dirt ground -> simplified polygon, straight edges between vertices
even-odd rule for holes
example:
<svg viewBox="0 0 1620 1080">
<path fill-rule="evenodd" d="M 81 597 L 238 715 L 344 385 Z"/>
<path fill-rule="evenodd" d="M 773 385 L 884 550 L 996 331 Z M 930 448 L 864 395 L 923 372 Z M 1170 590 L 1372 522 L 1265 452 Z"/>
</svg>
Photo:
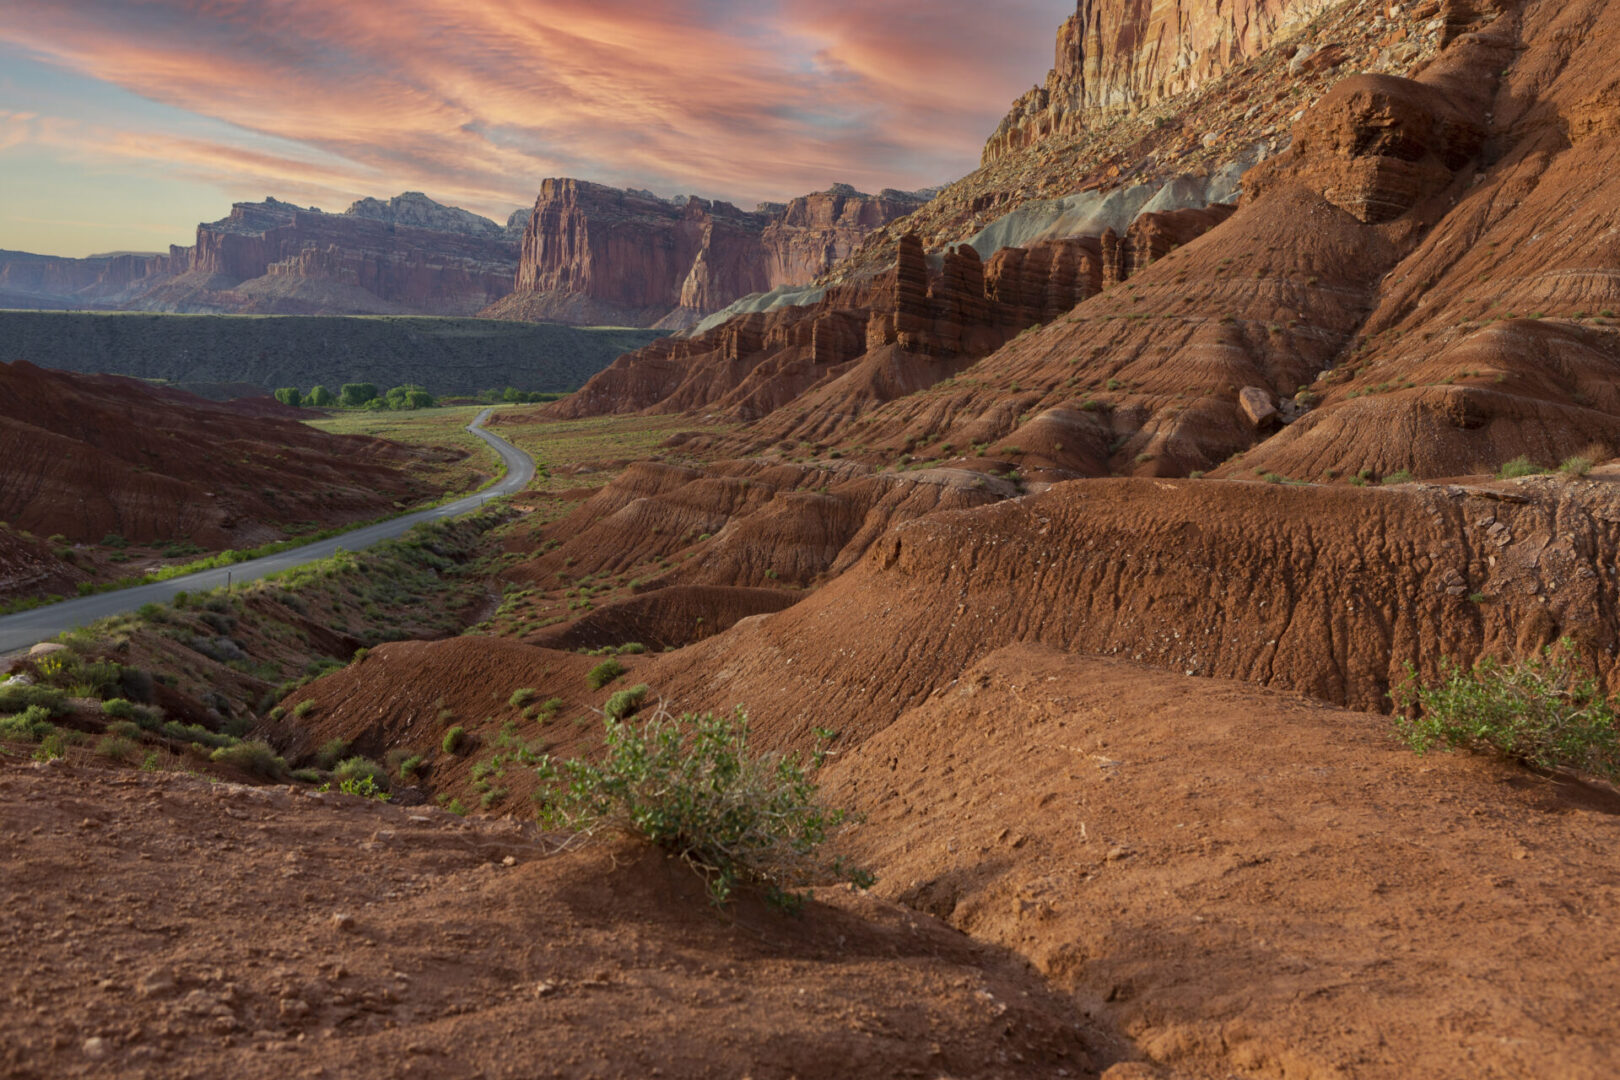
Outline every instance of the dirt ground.
<svg viewBox="0 0 1620 1080">
<path fill-rule="evenodd" d="M 351 796 L 209 783 L 194 777 L 4 760 L 0 765 L 0 926 L 7 963 L 0 969 L 0 994 L 10 1007 L 0 1035 L 0 1074 L 9 1077 L 598 1077 L 1095 1076 L 1079 1017 L 1018 959 L 890 902 L 838 889 L 794 919 L 745 900 L 723 918 L 708 907 L 697 876 L 643 847 L 604 847 L 560 853 L 556 841 L 512 820 L 466 821 L 433 808 L 398 808 Z"/>
<path fill-rule="evenodd" d="M 1620 1000 L 1620 793 L 1466 754 L 1417 756 L 1390 735 L 1388 718 L 1329 707 L 1294 695 L 1019 644 L 992 653 L 943 691 L 838 761 L 827 779 L 832 799 L 867 812 L 853 846 L 880 877 L 876 890 L 1028 957 L 1085 1014 L 1131 1041 L 1123 1053 L 1164 1068 L 1142 1076 L 1335 1078 L 1602 1078 L 1620 1075 L 1620 1026 L 1608 1004 Z"/>
</svg>

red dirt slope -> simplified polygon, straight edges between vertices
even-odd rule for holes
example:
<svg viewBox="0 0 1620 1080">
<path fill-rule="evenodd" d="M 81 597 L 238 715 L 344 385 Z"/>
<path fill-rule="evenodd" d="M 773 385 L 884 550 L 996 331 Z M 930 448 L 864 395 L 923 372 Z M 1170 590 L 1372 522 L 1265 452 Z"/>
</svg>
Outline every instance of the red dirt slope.
<svg viewBox="0 0 1620 1080">
<path fill-rule="evenodd" d="M 58 534 L 93 544 L 113 532 L 132 542 L 186 540 L 208 549 L 251 546 L 278 537 L 285 526 L 303 521 L 331 525 L 377 517 L 432 493 L 407 470 L 422 452 L 375 440 L 322 433 L 293 420 L 270 418 L 256 405 L 246 411 L 129 379 L 46 370 L 21 361 L 0 368 L 0 520 L 41 535 Z"/>
<path fill-rule="evenodd" d="M 0 991 L 13 1006 L 0 1047 L 0 1073 L 23 1080 L 65 1076 L 172 1077 L 184 1075 L 430 1077 L 630 1076 L 885 1077 L 908 1075 L 998 1077 L 1094 1076 L 1076 1019 L 1022 964 L 894 904 L 837 890 L 796 921 L 745 901 L 726 919 L 710 912 L 695 874 L 645 849 L 626 847 L 558 854 L 556 842 L 514 822 L 466 822 L 436 810 L 395 808 L 338 794 L 313 795 L 69 766 L 34 767 L 0 762 L 0 903 L 9 914 Z"/>
<path fill-rule="evenodd" d="M 1159 1066 L 1137 1077 L 1297 1077 L 1318 1080 L 1478 1080 L 1485 1077 L 1609 1078 L 1620 1068 L 1615 1019 L 1603 1004 L 1620 998 L 1620 846 L 1620 795 L 1466 755 L 1419 758 L 1389 737 L 1383 721 L 1220 680 L 1188 679 L 1119 662 L 1071 657 L 1043 647 L 1013 646 L 987 656 L 944 692 L 837 760 L 828 778 L 832 797 L 869 815 L 853 843 L 880 875 L 879 893 L 943 917 L 977 939 L 1014 949 L 1075 998 L 1075 1008 L 1129 1035 L 1138 1054 Z"/>
<path fill-rule="evenodd" d="M 1369 710 L 1387 709 L 1386 692 L 1410 660 L 1428 678 L 1447 656 L 1467 662 L 1484 653 L 1521 655 L 1566 633 L 1613 687 L 1620 631 L 1610 599 L 1620 550 L 1620 494 L 1612 469 L 1599 478 L 1566 483 L 1546 478 L 1481 486 L 1306 487 L 1221 481 L 1089 480 L 1056 485 L 1042 494 L 977 509 L 936 513 L 885 533 L 855 567 L 790 609 L 664 657 L 638 672 L 638 678 L 689 707 L 724 708 L 743 702 L 780 739 L 804 740 L 830 717 L 854 739 L 867 737 L 928 696 L 949 687 L 965 667 L 1004 644 L 1035 641 L 1071 651 L 1136 659 L 1177 672 L 1239 678 Z"/>
</svg>

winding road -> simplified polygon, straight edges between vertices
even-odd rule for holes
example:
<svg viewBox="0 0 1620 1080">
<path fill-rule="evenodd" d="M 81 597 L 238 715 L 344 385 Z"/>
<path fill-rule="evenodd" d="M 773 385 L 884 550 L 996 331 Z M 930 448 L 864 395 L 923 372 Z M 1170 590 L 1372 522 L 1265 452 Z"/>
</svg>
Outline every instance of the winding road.
<svg viewBox="0 0 1620 1080">
<path fill-rule="evenodd" d="M 355 551 L 401 535 L 419 523 L 457 516 L 476 509 L 489 497 L 516 493 L 527 486 L 536 472 L 531 456 L 482 427 L 493 408 L 482 410 L 467 428 L 497 451 L 507 472 L 504 478 L 485 490 L 438 507 L 412 513 L 283 552 L 221 568 L 206 570 L 156 583 L 72 599 L 0 619 L 0 656 L 15 652 L 95 620 L 132 611 L 149 602 L 167 602 L 180 592 L 205 591 L 231 584 L 244 583 L 328 557 L 340 549 Z"/>
</svg>

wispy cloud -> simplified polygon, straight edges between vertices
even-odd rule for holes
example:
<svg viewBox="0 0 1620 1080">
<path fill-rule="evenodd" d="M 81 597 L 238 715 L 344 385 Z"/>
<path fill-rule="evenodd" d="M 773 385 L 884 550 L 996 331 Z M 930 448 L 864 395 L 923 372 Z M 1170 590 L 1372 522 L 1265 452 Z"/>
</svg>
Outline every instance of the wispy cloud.
<svg viewBox="0 0 1620 1080">
<path fill-rule="evenodd" d="M 850 0 L 687 0 L 167 0 L 9 0 L 0 39 L 52 65 L 229 126 L 229 135 L 205 138 L 169 130 L 112 130 L 92 117 L 27 118 L 0 110 L 0 149 L 32 141 L 66 154 L 146 163 L 239 190 L 318 194 L 327 202 L 412 188 L 494 215 L 529 201 L 545 175 L 566 175 L 748 200 L 785 197 L 841 179 L 867 188 L 920 186 L 954 178 L 975 165 L 980 144 L 1012 97 L 1044 74 L 1053 30 L 1072 4 L 1059 0 L 1010 0 L 994 5 L 958 0 L 880 4 Z"/>
</svg>

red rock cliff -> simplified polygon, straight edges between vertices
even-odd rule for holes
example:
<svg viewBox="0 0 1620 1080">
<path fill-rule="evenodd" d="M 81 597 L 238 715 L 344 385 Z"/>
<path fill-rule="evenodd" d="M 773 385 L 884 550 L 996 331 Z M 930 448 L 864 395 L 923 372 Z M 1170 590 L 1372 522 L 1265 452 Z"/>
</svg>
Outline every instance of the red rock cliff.
<svg viewBox="0 0 1620 1080">
<path fill-rule="evenodd" d="M 1269 47 L 1280 34 L 1333 4 L 1328 0 L 1238 0 L 1226 5 L 1174 0 L 1148 4 L 1135 0 L 1079 0 L 1075 14 L 1064 23 L 1058 34 L 1055 63 L 1044 85 L 1033 88 L 1018 100 L 985 147 L 982 160 L 987 164 L 1007 153 L 1035 143 L 1052 134 L 1072 134 L 1091 121 L 1110 114 L 1129 113 L 1194 88 Z"/>
<path fill-rule="evenodd" d="M 513 294 L 484 313 L 493 317 L 683 327 L 747 294 L 808 282 L 848 255 L 871 231 L 921 206 L 918 197 L 890 190 L 873 197 L 841 184 L 782 205 L 764 204 L 750 213 L 727 203 L 694 198 L 663 199 L 644 191 L 625 191 L 574 179 L 546 179 L 525 230 Z"/>
<path fill-rule="evenodd" d="M 208 284 L 242 293 L 236 286 L 272 277 L 281 280 L 246 290 L 234 306 L 253 309 L 256 300 L 277 307 L 276 299 L 339 314 L 354 303 L 354 294 L 335 287 L 364 289 L 382 305 L 425 314 L 469 314 L 508 293 L 517 261 L 516 232 L 456 208 L 444 207 L 412 192 L 390 201 L 362 200 L 344 214 L 327 214 L 275 200 L 235 204 L 228 218 L 199 225 L 188 268 L 194 274 L 230 280 Z M 308 282 L 295 298 L 287 294 L 289 278 Z"/>
</svg>

